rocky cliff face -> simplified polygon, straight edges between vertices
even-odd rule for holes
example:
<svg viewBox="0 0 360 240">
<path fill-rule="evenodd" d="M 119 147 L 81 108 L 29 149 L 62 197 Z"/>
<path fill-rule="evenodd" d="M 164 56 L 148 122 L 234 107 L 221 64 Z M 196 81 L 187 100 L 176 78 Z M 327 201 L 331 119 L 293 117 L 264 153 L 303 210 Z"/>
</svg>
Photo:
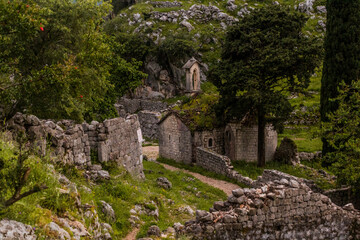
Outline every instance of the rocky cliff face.
<svg viewBox="0 0 360 240">
<path fill-rule="evenodd" d="M 147 1 L 133 5 L 120 11 L 113 21 L 113 33 L 121 29 L 129 34 L 140 35 L 148 39 L 158 47 L 165 41 L 170 38 L 179 38 L 186 39 L 190 42 L 196 53 L 196 57 L 203 63 L 210 65 L 215 62 L 220 56 L 220 46 L 223 41 L 223 37 L 227 28 L 239 21 L 246 15 L 255 9 L 263 6 L 267 4 L 280 4 L 289 5 L 293 8 L 310 16 L 307 26 L 310 30 L 305 34 L 314 34 L 323 36 L 326 25 L 325 21 L 326 10 L 325 6 L 320 6 L 313 0 L 291 1 L 276 1 L 272 2 L 256 1 L 245 1 L 229 0 L 225 2 L 211 2 L 207 4 L 200 4 L 194 1 L 171 1 L 155 2 Z M 191 56 L 187 56 L 183 59 L 177 58 L 176 62 L 172 60 L 168 61 L 162 58 L 158 59 L 156 51 L 150 53 L 146 58 L 144 65 L 144 71 L 149 75 L 144 84 L 152 89 L 155 93 L 149 93 L 148 89 L 144 89 L 138 96 L 148 95 L 163 98 L 173 97 L 175 95 L 181 94 L 185 86 L 184 80 L 185 74 L 181 67 Z M 206 81 L 206 75 L 202 74 L 202 81 Z M 206 64 L 202 72 L 206 73 L 207 69 Z"/>
</svg>

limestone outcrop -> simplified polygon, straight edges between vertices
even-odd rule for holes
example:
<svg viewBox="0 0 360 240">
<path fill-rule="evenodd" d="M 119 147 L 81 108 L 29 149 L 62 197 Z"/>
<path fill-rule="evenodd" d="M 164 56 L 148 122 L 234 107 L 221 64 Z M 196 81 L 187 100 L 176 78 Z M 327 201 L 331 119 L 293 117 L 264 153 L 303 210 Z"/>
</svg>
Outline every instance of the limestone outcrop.
<svg viewBox="0 0 360 240">
<path fill-rule="evenodd" d="M 38 238 L 35 234 L 35 228 L 31 227 L 30 225 L 26 225 L 22 223 L 12 220 L 4 219 L 0 221 L 0 239 L 7 240 L 11 240 L 15 239 L 22 240 L 35 240 Z"/>
</svg>

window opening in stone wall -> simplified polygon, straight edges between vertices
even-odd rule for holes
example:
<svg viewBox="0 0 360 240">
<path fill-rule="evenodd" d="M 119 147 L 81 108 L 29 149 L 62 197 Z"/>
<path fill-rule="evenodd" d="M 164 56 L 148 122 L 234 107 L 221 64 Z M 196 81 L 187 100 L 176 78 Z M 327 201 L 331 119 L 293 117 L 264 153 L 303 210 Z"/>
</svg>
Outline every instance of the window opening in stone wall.
<svg viewBox="0 0 360 240">
<path fill-rule="evenodd" d="M 169 142 L 171 140 L 171 136 L 169 134 Z"/>
<path fill-rule="evenodd" d="M 213 147 L 213 140 L 211 137 L 208 141 L 208 146 L 209 148 Z"/>
</svg>

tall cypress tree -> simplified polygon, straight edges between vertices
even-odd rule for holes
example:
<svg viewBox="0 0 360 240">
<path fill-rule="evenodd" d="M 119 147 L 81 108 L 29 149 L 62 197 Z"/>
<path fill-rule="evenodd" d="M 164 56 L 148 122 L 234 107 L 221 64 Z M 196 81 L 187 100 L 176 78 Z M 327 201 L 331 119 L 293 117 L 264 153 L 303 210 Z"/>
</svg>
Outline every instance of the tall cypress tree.
<svg viewBox="0 0 360 240">
<path fill-rule="evenodd" d="M 327 114 L 335 111 L 338 107 L 338 103 L 332 100 L 338 96 L 338 88 L 340 83 L 344 81 L 346 84 L 350 84 L 355 80 L 359 79 L 360 69 L 360 0 L 327 0 L 327 29 L 324 46 L 325 50 L 325 55 L 321 85 L 321 120 L 326 123 L 328 120 Z M 323 155 L 332 151 L 332 147 L 323 139 Z M 329 163 L 324 163 L 324 165 L 329 165 Z"/>
</svg>

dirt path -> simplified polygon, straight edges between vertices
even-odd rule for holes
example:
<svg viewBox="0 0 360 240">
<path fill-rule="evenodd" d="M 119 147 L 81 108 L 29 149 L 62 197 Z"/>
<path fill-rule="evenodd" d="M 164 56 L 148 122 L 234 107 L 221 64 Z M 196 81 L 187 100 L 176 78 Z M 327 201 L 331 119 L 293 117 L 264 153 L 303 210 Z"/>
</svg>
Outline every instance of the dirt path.
<svg viewBox="0 0 360 240">
<path fill-rule="evenodd" d="M 160 163 L 162 165 L 167 169 L 173 171 L 181 171 L 189 174 L 193 176 L 203 182 L 209 185 L 219 189 L 223 191 L 228 195 L 232 194 L 232 190 L 240 188 L 238 185 L 224 181 L 211 178 L 207 177 L 197 173 L 191 172 L 187 170 L 177 168 L 166 164 Z"/>
<path fill-rule="evenodd" d="M 136 236 L 139 231 L 139 230 L 138 228 L 134 228 L 123 240 L 136 240 Z"/>
<path fill-rule="evenodd" d="M 145 146 L 147 147 L 143 147 L 143 154 L 147 156 L 150 159 L 156 160 L 158 158 L 159 154 L 159 146 Z"/>
<path fill-rule="evenodd" d="M 219 189 L 223 191 L 228 195 L 230 195 L 233 189 L 235 189 L 239 188 L 239 186 L 235 184 L 224 181 L 211 178 L 202 175 L 197 173 L 191 172 L 187 170 L 177 168 L 166 164 L 160 163 L 162 165 L 167 169 L 173 171 L 181 171 L 189 174 L 193 176 L 203 182 L 209 185 Z M 159 151 L 159 147 L 157 146 L 150 146 L 146 147 L 143 147 L 143 154 L 148 156 L 148 158 L 156 159 L 158 156 Z"/>
</svg>

